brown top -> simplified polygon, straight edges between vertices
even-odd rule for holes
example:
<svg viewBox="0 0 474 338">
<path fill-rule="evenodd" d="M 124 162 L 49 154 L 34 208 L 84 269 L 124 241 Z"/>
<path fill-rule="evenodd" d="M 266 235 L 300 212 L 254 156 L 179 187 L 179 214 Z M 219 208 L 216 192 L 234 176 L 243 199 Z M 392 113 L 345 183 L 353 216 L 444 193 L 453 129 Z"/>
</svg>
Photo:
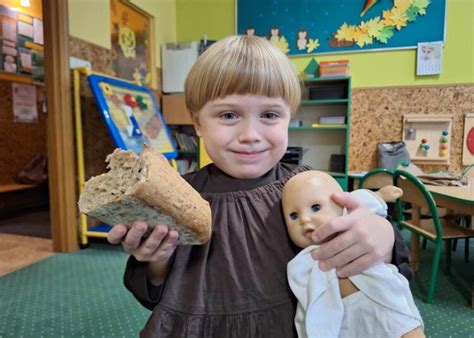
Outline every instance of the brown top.
<svg viewBox="0 0 474 338">
<path fill-rule="evenodd" d="M 291 243 L 286 230 L 280 204 L 281 192 L 284 183 L 294 174 L 310 169 L 306 167 L 295 167 L 280 163 L 262 178 L 241 180 L 230 177 L 212 164 L 185 178 L 210 203 L 213 219 L 211 240 L 202 246 L 178 246 L 165 282 L 161 287 L 154 287 L 146 283 L 145 265 L 130 257 L 125 274 L 125 285 L 144 306 L 154 311 L 140 335 L 145 337 L 297 337 L 293 326 L 296 301 L 289 288 L 286 276 L 286 265 L 300 250 Z M 405 265 L 408 260 L 408 252 L 404 249 L 402 255 L 395 252 L 395 261 Z"/>
</svg>

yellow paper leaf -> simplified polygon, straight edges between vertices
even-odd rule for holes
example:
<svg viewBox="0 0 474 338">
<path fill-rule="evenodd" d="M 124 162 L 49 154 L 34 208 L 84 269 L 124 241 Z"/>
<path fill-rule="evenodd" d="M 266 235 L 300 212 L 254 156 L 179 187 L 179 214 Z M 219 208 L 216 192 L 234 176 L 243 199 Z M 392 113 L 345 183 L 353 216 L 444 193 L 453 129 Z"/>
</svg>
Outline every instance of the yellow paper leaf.
<svg viewBox="0 0 474 338">
<path fill-rule="evenodd" d="M 319 39 L 309 39 L 309 41 L 307 45 L 306 44 L 307 49 L 307 53 L 310 53 L 315 50 L 320 46 Z"/>
<path fill-rule="evenodd" d="M 394 7 L 403 12 L 406 12 L 411 5 L 412 5 L 413 1 L 414 0 L 394 0 Z"/>
<path fill-rule="evenodd" d="M 288 54 L 289 50 L 289 45 L 285 37 L 283 36 L 282 36 L 277 40 L 273 40 L 273 44 L 276 46 L 286 54 Z"/>
<path fill-rule="evenodd" d="M 354 35 L 356 28 L 355 26 L 350 26 L 346 24 L 348 23 L 344 23 L 337 31 L 335 36 L 338 41 L 354 41 Z"/>
<path fill-rule="evenodd" d="M 360 34 L 358 37 L 357 42 L 356 42 L 359 47 L 363 47 L 364 45 L 368 45 L 373 43 L 373 38 L 367 33 L 363 34 Z"/>
<path fill-rule="evenodd" d="M 376 37 L 380 35 L 380 31 L 384 28 L 384 24 L 381 22 L 380 17 L 375 17 L 367 22 L 366 24 L 369 35 L 373 37 Z"/>
</svg>

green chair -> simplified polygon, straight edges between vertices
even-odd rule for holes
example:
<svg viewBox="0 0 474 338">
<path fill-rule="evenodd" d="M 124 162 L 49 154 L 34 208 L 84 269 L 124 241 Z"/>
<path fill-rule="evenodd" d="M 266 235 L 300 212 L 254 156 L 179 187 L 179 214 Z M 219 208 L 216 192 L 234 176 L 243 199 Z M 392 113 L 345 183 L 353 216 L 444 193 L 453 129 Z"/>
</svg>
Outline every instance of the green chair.
<svg viewBox="0 0 474 338">
<path fill-rule="evenodd" d="M 370 171 L 360 179 L 358 187 L 360 189 L 364 188 L 365 189 L 379 189 L 385 186 L 393 184 L 393 173 L 391 170 L 378 168 Z"/>
<path fill-rule="evenodd" d="M 404 194 L 397 202 L 397 208 L 399 216 L 399 227 L 406 229 L 412 232 L 412 241 L 416 235 L 434 243 L 435 249 L 432 265 L 431 275 L 428 289 L 427 302 L 432 304 L 433 300 L 443 242 L 447 243 L 446 244 L 447 271 L 449 272 L 451 257 L 451 246 L 454 239 L 474 237 L 474 231 L 460 226 L 450 219 L 440 218 L 438 212 L 435 202 L 431 194 L 425 186 L 417 177 L 410 173 L 400 170 L 396 170 L 393 177 L 393 184 L 403 190 Z M 402 202 L 412 204 L 414 211 L 409 219 L 404 219 L 402 207 Z M 426 208 L 432 217 L 428 219 L 421 219 L 418 208 Z M 413 269 L 417 270 L 416 261 Z M 411 248 L 412 252 L 418 248 Z"/>
</svg>

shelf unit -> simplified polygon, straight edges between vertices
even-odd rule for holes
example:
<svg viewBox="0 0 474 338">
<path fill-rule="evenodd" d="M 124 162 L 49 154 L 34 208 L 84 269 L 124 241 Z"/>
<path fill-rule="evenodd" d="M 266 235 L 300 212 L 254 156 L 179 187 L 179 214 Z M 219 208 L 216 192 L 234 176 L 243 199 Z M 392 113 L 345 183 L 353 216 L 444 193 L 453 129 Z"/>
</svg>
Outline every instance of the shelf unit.
<svg viewBox="0 0 474 338">
<path fill-rule="evenodd" d="M 350 128 L 351 90 L 351 77 L 339 77 L 335 78 L 319 78 L 303 81 L 302 98 L 299 109 L 293 118 L 292 125 L 289 129 L 289 146 L 303 148 L 302 164 L 307 164 L 316 170 L 328 172 L 335 178 L 344 190 L 348 190 L 348 163 Z M 337 117 L 344 117 L 344 124 L 325 124 L 320 122 L 320 117 Z"/>
</svg>

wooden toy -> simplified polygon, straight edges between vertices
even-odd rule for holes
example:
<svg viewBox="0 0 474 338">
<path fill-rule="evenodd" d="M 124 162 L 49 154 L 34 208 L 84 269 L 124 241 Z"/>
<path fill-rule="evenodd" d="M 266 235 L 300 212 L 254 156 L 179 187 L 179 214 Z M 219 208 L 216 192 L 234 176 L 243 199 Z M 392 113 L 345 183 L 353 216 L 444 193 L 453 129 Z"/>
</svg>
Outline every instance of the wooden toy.
<svg viewBox="0 0 474 338">
<path fill-rule="evenodd" d="M 474 164 L 474 113 L 465 113 L 464 129 L 463 146 L 462 165 L 470 165 Z"/>
<path fill-rule="evenodd" d="M 452 122 L 452 115 L 425 115 L 407 114 L 403 116 L 403 140 L 405 143 L 412 162 L 424 164 L 435 164 L 446 165 L 450 163 L 450 150 Z"/>
</svg>

